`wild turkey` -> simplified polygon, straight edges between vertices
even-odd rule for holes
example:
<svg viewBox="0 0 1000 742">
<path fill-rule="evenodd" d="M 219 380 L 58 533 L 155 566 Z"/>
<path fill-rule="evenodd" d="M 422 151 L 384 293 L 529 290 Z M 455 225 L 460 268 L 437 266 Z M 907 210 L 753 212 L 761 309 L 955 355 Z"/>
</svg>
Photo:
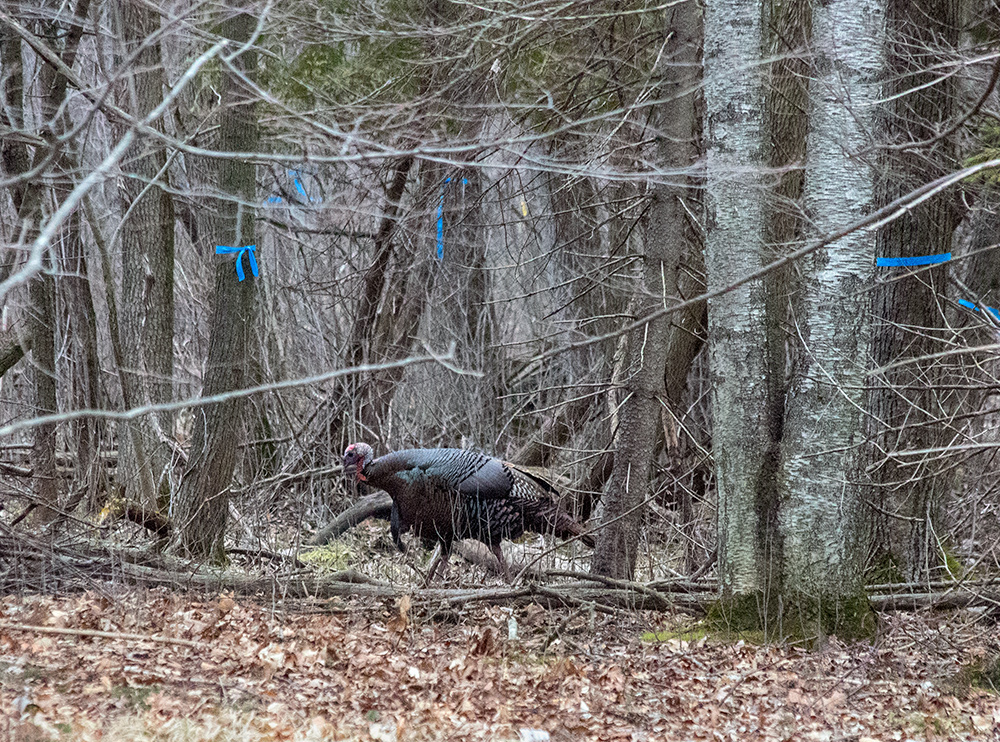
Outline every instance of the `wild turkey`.
<svg viewBox="0 0 1000 742">
<path fill-rule="evenodd" d="M 511 577 L 500 547 L 501 539 L 517 539 L 524 531 L 551 532 L 563 539 L 577 537 L 590 547 L 594 545 L 593 537 L 584 533 L 584 527 L 557 506 L 558 493 L 550 484 L 510 464 L 478 452 L 460 449 L 414 449 L 395 452 L 375 459 L 371 447 L 366 442 L 349 445 L 344 454 L 344 470 L 349 477 L 386 491 L 393 500 L 390 522 L 391 536 L 400 550 L 404 549 L 400 535 L 412 528 L 417 535 L 441 543 L 444 564 L 448 560 L 454 540 L 468 538 L 479 540 L 489 547 L 498 560 L 504 576 L 510 581 Z M 428 575 L 428 584 L 441 563 L 434 563 Z"/>
</svg>

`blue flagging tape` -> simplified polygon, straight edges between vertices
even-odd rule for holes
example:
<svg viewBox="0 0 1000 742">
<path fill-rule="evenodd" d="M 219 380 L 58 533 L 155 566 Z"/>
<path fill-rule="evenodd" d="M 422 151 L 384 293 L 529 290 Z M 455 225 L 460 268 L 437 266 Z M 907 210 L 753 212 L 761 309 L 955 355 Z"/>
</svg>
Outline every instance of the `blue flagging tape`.
<svg viewBox="0 0 1000 742">
<path fill-rule="evenodd" d="M 448 177 L 444 181 L 441 186 L 440 192 L 439 203 L 437 211 L 437 233 L 436 252 L 438 260 L 443 260 L 444 250 L 443 237 L 444 229 L 443 220 L 444 192 L 446 184 L 450 182 L 452 178 Z"/>
<path fill-rule="evenodd" d="M 300 177 L 300 172 L 296 170 L 288 170 L 287 174 L 293 181 L 294 186 L 297 192 L 301 197 L 300 204 L 310 203 L 314 203 L 323 199 L 315 198 L 309 196 Z M 273 195 L 264 200 L 264 204 L 279 204 L 284 202 L 284 198 L 278 195 Z"/>
<path fill-rule="evenodd" d="M 443 212 L 444 202 L 445 186 L 452 181 L 452 177 L 447 177 L 442 184 L 440 192 L 439 203 L 437 211 L 437 258 L 443 261 L 444 249 L 443 239 L 444 235 Z M 463 177 L 461 181 L 463 188 L 463 197 L 464 195 L 464 186 L 468 184 L 469 180 Z"/>
<path fill-rule="evenodd" d="M 255 245 L 250 245 L 246 246 L 216 246 L 216 254 L 229 254 L 236 253 L 236 270 L 239 282 L 244 281 L 245 275 L 242 263 L 244 254 L 247 255 L 253 276 L 258 277 L 258 265 L 255 256 Z"/>
<path fill-rule="evenodd" d="M 923 256 L 910 258 L 876 258 L 876 265 L 880 267 L 911 266 L 917 266 L 934 264 L 949 261 L 953 255 L 949 252 L 943 254 Z"/>
<path fill-rule="evenodd" d="M 915 266 L 928 265 L 945 262 L 951 260 L 952 254 L 950 252 L 941 254 L 924 256 L 909 258 L 876 258 L 876 265 L 882 267 L 909 266 Z M 961 306 L 975 311 L 979 311 L 979 306 L 969 300 L 959 299 L 958 302 Z M 1000 320 L 1000 310 L 987 306 L 984 308 L 991 313 L 997 320 Z"/>
<path fill-rule="evenodd" d="M 972 302 L 964 299 L 959 299 L 958 302 L 961 306 L 965 307 L 974 311 L 979 311 L 979 306 Z M 990 312 L 997 320 L 1000 320 L 1000 310 L 986 305 L 986 310 Z"/>
</svg>

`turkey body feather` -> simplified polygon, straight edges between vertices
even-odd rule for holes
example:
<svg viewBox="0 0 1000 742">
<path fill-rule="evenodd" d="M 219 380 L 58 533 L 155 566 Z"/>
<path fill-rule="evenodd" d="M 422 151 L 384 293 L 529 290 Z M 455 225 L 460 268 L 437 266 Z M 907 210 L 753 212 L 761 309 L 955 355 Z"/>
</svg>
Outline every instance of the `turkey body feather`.
<svg viewBox="0 0 1000 742">
<path fill-rule="evenodd" d="M 581 525 L 557 505 L 558 492 L 548 483 L 508 463 L 475 451 L 460 449 L 409 449 L 374 458 L 370 445 L 358 442 L 348 447 L 344 455 L 345 473 L 387 492 L 393 501 L 390 525 L 394 542 L 402 549 L 401 534 L 412 529 L 418 536 L 440 542 L 446 561 L 455 539 L 471 538 L 486 543 L 497 557 L 508 580 L 510 574 L 499 547 L 502 539 L 516 539 L 526 531 L 551 532 L 563 539 L 578 537 L 592 547 L 594 542 Z"/>
</svg>

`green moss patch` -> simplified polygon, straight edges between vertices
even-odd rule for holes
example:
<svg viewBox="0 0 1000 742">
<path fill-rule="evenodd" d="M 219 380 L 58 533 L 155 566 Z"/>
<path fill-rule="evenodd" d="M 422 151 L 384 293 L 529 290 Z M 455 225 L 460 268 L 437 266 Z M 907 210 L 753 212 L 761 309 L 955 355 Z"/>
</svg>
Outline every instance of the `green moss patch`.
<svg viewBox="0 0 1000 742">
<path fill-rule="evenodd" d="M 298 557 L 301 561 L 314 567 L 323 572 L 334 572 L 346 569 L 355 563 L 357 556 L 349 546 L 340 541 L 333 541 L 321 547 L 300 553 Z"/>
<path fill-rule="evenodd" d="M 716 601 L 709 609 L 706 624 L 712 630 L 731 633 L 751 641 L 758 637 L 765 642 L 801 641 L 811 645 L 829 635 L 835 635 L 846 641 L 871 638 L 877 629 L 875 615 L 864 592 L 853 596 L 818 596 L 793 592 L 787 592 L 779 595 L 766 596 L 762 593 L 745 593 Z"/>
</svg>

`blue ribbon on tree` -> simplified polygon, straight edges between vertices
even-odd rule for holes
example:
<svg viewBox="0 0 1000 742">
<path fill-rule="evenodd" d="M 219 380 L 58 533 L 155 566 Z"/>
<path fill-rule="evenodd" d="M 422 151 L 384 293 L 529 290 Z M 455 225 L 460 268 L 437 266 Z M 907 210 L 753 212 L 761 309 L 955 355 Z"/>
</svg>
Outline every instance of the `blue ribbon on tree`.
<svg viewBox="0 0 1000 742">
<path fill-rule="evenodd" d="M 322 201 L 322 198 L 316 198 L 309 196 L 301 179 L 301 173 L 297 170 L 287 170 L 288 177 L 292 178 L 295 189 L 302 198 L 295 203 L 301 205 Z M 284 202 L 284 198 L 279 195 L 273 195 L 264 200 L 264 204 L 279 204 Z"/>
<path fill-rule="evenodd" d="M 450 176 L 442 183 L 440 191 L 439 203 L 437 211 L 437 256 L 438 260 L 443 260 L 444 249 L 443 238 L 444 227 L 443 222 L 444 193 L 445 185 L 451 181 Z"/>
<path fill-rule="evenodd" d="M 255 256 L 255 245 L 250 245 L 246 246 L 216 246 L 216 254 L 229 254 L 236 253 L 236 270 L 239 282 L 245 281 L 245 274 L 242 264 L 243 254 L 247 255 L 253 276 L 258 277 L 258 265 Z"/>
<path fill-rule="evenodd" d="M 443 261 L 444 251 L 444 226 L 443 213 L 445 194 L 445 186 L 452 181 L 452 177 L 447 177 L 441 185 L 439 201 L 437 212 L 437 258 Z M 464 195 L 464 186 L 468 184 L 468 179 L 462 178 L 461 182 L 463 186 L 463 197 Z"/>
<path fill-rule="evenodd" d="M 906 258 L 876 258 L 876 266 L 881 267 L 916 266 L 935 264 L 951 260 L 952 254 L 950 252 L 941 254 Z"/>
<path fill-rule="evenodd" d="M 965 299 L 959 299 L 958 303 L 964 307 L 968 308 L 974 311 L 980 311 L 979 306 L 972 302 Z M 986 305 L 986 310 L 996 317 L 1000 321 L 1000 312 L 995 308 Z"/>
</svg>

